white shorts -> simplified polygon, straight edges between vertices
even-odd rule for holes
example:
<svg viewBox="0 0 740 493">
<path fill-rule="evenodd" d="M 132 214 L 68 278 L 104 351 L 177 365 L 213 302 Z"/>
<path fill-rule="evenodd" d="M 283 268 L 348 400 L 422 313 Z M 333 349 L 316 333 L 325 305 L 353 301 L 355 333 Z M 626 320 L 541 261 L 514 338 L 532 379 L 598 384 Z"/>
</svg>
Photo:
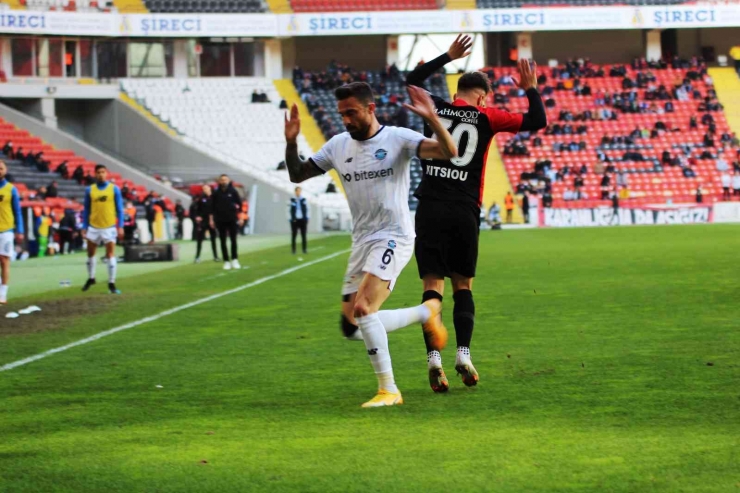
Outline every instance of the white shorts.
<svg viewBox="0 0 740 493">
<path fill-rule="evenodd" d="M 353 245 L 342 288 L 342 295 L 349 295 L 357 292 L 362 281 L 364 273 L 369 273 L 385 281 L 390 281 L 389 288 L 392 292 L 397 279 L 412 257 L 414 250 L 414 242 L 395 238 L 375 240 L 358 245 Z"/>
<path fill-rule="evenodd" d="M 98 229 L 93 227 L 89 227 L 87 231 L 87 241 L 97 244 L 115 243 L 117 239 L 117 231 L 116 227 L 112 227 L 103 229 Z"/>
<path fill-rule="evenodd" d="M 0 233 L 0 256 L 12 257 L 15 252 L 14 247 L 14 233 L 15 232 L 11 231 Z"/>
</svg>

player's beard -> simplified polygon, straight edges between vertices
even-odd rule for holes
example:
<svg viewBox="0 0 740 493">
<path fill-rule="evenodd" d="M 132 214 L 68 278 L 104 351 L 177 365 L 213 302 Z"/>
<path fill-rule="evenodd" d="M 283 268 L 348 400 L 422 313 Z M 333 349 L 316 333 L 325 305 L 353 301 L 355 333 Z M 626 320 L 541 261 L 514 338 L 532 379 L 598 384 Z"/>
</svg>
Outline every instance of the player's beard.
<svg viewBox="0 0 740 493">
<path fill-rule="evenodd" d="M 362 126 L 364 127 L 359 127 L 352 125 L 347 125 L 346 128 L 351 137 L 355 140 L 363 140 L 367 138 L 370 125 Z"/>
</svg>

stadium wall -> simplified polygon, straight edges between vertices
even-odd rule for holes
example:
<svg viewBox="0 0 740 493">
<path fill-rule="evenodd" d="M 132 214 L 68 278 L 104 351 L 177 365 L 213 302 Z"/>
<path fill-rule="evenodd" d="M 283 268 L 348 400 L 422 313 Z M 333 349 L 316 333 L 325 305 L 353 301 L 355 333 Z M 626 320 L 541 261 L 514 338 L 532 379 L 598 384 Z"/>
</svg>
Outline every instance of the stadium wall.
<svg viewBox="0 0 740 493">
<path fill-rule="evenodd" d="M 27 130 L 44 141 L 61 149 L 68 149 L 92 161 L 104 164 L 110 169 L 125 178 L 133 181 L 174 200 L 180 199 L 188 206 L 190 202 L 190 196 L 164 185 L 155 179 L 100 151 L 77 137 L 47 125 L 36 119 L 6 105 L 0 104 L 0 116 L 19 127 Z"/>
<path fill-rule="evenodd" d="M 130 107 L 118 100 L 104 102 L 90 101 L 63 109 L 59 117 L 60 126 L 78 131 L 82 130 L 86 141 L 143 169 L 170 177 L 177 177 L 189 182 L 211 179 L 224 172 L 244 186 L 247 191 L 257 184 L 257 197 L 249 199 L 254 203 L 253 218 L 254 233 L 286 234 L 290 231 L 287 219 L 287 204 L 290 193 L 261 181 L 186 144 L 178 139 L 174 139 Z M 310 223 L 310 232 L 320 232 L 322 223 L 319 219 Z M 311 217 L 320 218 L 322 213 L 317 205 L 312 205 Z"/>
<path fill-rule="evenodd" d="M 562 63 L 571 58 L 589 57 L 593 63 L 622 63 L 631 62 L 633 58 L 646 56 L 645 30 L 608 30 L 606 31 L 544 31 L 532 33 L 532 48 L 535 60 L 543 66 L 551 59 L 556 59 Z"/>
<path fill-rule="evenodd" d="M 297 40 L 293 40 L 295 48 L 295 63 L 305 70 L 318 71 L 325 70 L 329 63 L 333 60 L 349 64 L 352 68 L 360 70 L 376 70 L 385 66 L 387 58 L 387 35 L 368 35 L 366 36 L 346 36 L 339 39 L 335 37 L 304 37 Z"/>
</svg>

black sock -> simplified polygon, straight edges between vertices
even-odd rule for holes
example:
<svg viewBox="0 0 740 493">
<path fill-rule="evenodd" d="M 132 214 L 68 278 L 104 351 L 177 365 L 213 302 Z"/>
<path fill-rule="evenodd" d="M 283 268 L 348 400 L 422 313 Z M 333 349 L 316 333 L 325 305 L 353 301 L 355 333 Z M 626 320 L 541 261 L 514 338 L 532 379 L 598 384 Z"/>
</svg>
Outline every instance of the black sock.
<svg viewBox="0 0 740 493">
<path fill-rule="evenodd" d="M 340 326 L 344 337 L 348 338 L 352 336 L 359 330 L 359 326 L 352 324 L 342 313 L 341 317 Z"/>
<path fill-rule="evenodd" d="M 453 318 L 456 335 L 457 347 L 470 347 L 474 327 L 475 307 L 472 292 L 469 290 L 460 290 L 453 294 L 454 303 Z"/>
<path fill-rule="evenodd" d="M 422 303 L 432 299 L 438 299 L 441 303 L 444 297 L 439 293 L 433 290 L 428 290 L 423 293 L 422 299 Z M 436 349 L 430 345 L 430 341 L 427 340 L 426 333 L 423 333 L 425 341 L 426 348 L 428 353 Z"/>
</svg>

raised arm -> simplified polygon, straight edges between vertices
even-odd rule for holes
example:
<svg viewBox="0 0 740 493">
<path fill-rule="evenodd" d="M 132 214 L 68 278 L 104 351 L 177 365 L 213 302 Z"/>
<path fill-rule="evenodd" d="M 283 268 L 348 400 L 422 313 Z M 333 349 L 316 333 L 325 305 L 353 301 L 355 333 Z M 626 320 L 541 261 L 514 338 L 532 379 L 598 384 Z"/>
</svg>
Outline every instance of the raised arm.
<svg viewBox="0 0 740 493">
<path fill-rule="evenodd" d="M 473 43 L 471 36 L 460 34 L 452 44 L 447 52 L 441 55 L 433 60 L 415 68 L 412 72 L 409 73 L 406 79 L 406 84 L 424 88 L 424 81 L 448 63 L 454 60 L 466 57 L 471 53 L 470 49 Z"/>
<path fill-rule="evenodd" d="M 316 176 L 323 174 L 323 171 L 316 166 L 311 160 L 302 160 L 298 153 L 297 138 L 300 132 L 300 122 L 299 111 L 297 105 L 293 104 L 290 111 L 290 119 L 286 113 L 285 118 L 285 127 L 286 149 L 285 160 L 291 182 L 295 183 L 299 183 Z"/>
<path fill-rule="evenodd" d="M 422 88 L 412 86 L 408 86 L 408 91 L 412 104 L 404 104 L 404 107 L 422 117 L 436 135 L 436 139 L 426 139 L 419 145 L 418 157 L 422 159 L 449 159 L 458 156 L 458 149 L 450 134 L 436 115 L 435 106 L 429 93 Z"/>
<path fill-rule="evenodd" d="M 536 62 L 530 64 L 528 60 L 523 59 L 518 61 L 519 80 L 515 80 L 517 86 L 525 90 L 529 105 L 528 112 L 524 114 L 520 130 L 527 131 L 534 131 L 542 129 L 547 126 L 547 119 L 545 107 L 537 88 L 537 83 Z"/>
</svg>

